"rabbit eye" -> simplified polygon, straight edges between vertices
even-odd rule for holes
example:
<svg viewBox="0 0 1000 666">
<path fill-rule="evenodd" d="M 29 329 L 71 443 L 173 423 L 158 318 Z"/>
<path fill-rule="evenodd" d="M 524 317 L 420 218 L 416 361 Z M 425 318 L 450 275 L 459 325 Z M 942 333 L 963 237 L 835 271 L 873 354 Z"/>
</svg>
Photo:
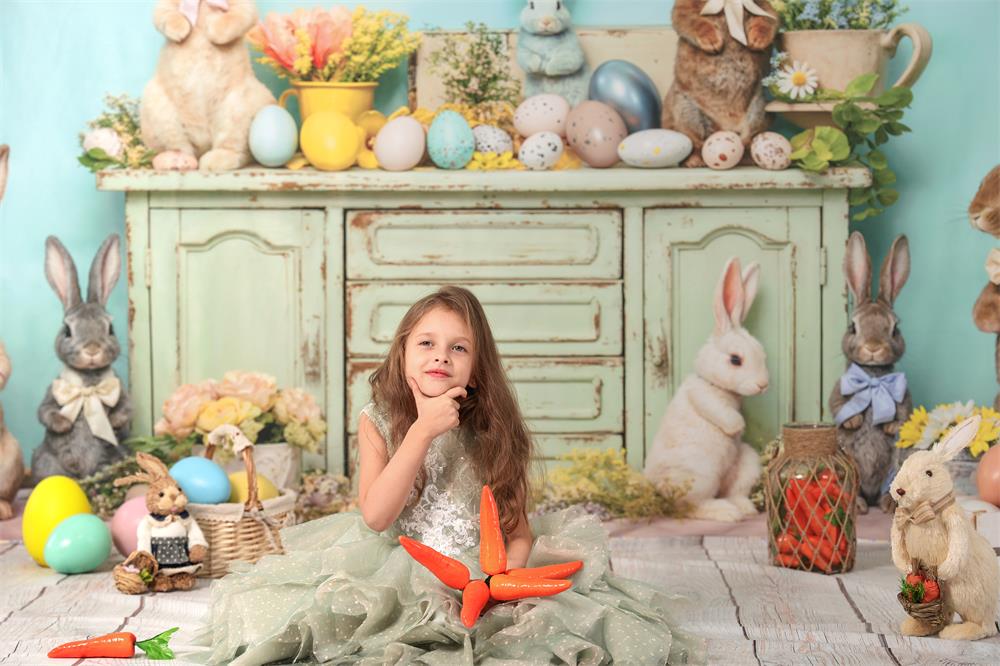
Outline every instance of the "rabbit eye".
<svg viewBox="0 0 1000 666">
<path fill-rule="evenodd" d="M 925 472 L 928 477 L 933 477 L 933 472 L 930 470 L 926 470 Z"/>
<path fill-rule="evenodd" d="M 556 5 L 556 10 L 559 11 L 561 10 L 561 2 L 557 2 Z"/>
<path fill-rule="evenodd" d="M 165 493 L 162 491 L 159 492 L 159 497 L 161 497 L 161 498 L 165 496 Z"/>
<path fill-rule="evenodd" d="M 109 323 L 109 334 L 113 336 L 115 335 L 113 324 Z"/>
<path fill-rule="evenodd" d="M 730 356 L 730 363 L 736 367 L 742 366 L 743 360 L 739 355 L 734 354 Z"/>
<path fill-rule="evenodd" d="M 855 323 L 851 321 L 848 326 L 848 330 L 851 335 L 856 334 L 857 331 Z"/>
<path fill-rule="evenodd" d="M 65 337 L 69 337 L 71 336 L 71 332 L 70 328 L 68 324 L 65 324 L 63 328 L 62 333 Z"/>
</svg>

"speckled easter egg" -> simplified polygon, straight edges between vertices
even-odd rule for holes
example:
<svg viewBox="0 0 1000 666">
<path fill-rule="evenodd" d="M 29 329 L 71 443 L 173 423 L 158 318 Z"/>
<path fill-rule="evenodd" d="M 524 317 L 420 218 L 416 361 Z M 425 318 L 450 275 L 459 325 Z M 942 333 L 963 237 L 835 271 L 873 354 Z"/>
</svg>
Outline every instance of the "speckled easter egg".
<svg viewBox="0 0 1000 666">
<path fill-rule="evenodd" d="M 792 149 L 790 142 L 783 136 L 774 132 L 764 132 L 755 136 L 751 142 L 750 150 L 752 159 L 757 166 L 770 170 L 781 170 L 786 169 L 790 166 Z"/>
<path fill-rule="evenodd" d="M 495 153 L 499 154 L 504 152 L 513 151 L 513 141 L 510 135 L 503 130 L 497 127 L 489 125 L 479 125 L 472 130 L 476 141 L 476 151 L 484 153 Z"/>
<path fill-rule="evenodd" d="M 431 159 L 438 167 L 445 169 L 460 169 L 465 167 L 471 160 L 476 147 L 475 137 L 468 123 L 463 116 L 456 112 L 448 110 L 438 114 L 429 128 L 427 138 L 428 151 Z"/>
<path fill-rule="evenodd" d="M 551 169 L 563 154 L 564 146 L 561 137 L 554 132 L 544 131 L 532 135 L 525 140 L 520 149 L 518 156 L 519 161 L 528 168 L 534 170 L 544 170 Z"/>
<path fill-rule="evenodd" d="M 713 169 L 722 170 L 733 168 L 739 163 L 745 153 L 745 148 L 738 134 L 731 131 L 720 131 L 714 133 L 707 138 L 702 149 L 702 157 L 708 167 Z"/>
<path fill-rule="evenodd" d="M 603 168 L 612 166 L 619 161 L 618 147 L 628 135 L 626 126 L 620 115 L 608 105 L 594 101 L 584 101 L 572 109 L 566 119 L 568 143 L 582 160 L 592 167 Z"/>
<path fill-rule="evenodd" d="M 693 146 L 691 139 L 683 133 L 665 129 L 650 129 L 631 134 L 619 145 L 618 150 L 619 157 L 629 166 L 648 168 L 660 168 L 676 166 L 692 152 Z"/>
<path fill-rule="evenodd" d="M 515 111 L 513 120 L 517 132 L 524 137 L 528 137 L 543 131 L 550 131 L 564 137 L 566 133 L 566 120 L 570 110 L 569 102 L 561 96 L 556 94 L 540 94 L 528 98 L 521 103 Z"/>
</svg>

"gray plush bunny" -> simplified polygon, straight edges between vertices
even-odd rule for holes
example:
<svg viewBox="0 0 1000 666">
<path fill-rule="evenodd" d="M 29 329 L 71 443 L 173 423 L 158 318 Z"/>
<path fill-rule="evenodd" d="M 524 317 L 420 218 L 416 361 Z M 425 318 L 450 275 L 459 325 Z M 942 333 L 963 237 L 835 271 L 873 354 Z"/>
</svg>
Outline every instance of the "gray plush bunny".
<svg viewBox="0 0 1000 666">
<path fill-rule="evenodd" d="M 111 235 L 101 244 L 91 267 L 87 302 L 82 302 L 75 264 L 66 249 L 57 238 L 51 236 L 46 239 L 45 273 L 50 284 L 63 304 L 65 315 L 55 345 L 57 356 L 66 365 L 60 377 L 53 381 L 38 411 L 38 418 L 47 430 L 42 445 L 33 452 L 32 475 L 37 480 L 56 474 L 80 478 L 91 475 L 101 467 L 120 460 L 130 452 L 119 443 L 128 436 L 131 413 L 130 401 L 121 381 L 111 366 L 120 353 L 120 346 L 113 329 L 111 317 L 104 307 L 120 274 L 119 236 Z"/>
<path fill-rule="evenodd" d="M 573 106 L 586 99 L 591 72 L 586 60 L 578 37 L 572 28 L 570 16 L 565 0 L 529 0 L 520 15 L 521 28 L 519 32 L 516 55 L 518 64 L 526 73 L 525 92 L 526 97 L 544 93 L 560 94 Z"/>
<path fill-rule="evenodd" d="M 903 373 L 893 371 L 906 349 L 899 325 L 899 319 L 892 307 L 909 275 L 910 257 L 907 238 L 902 235 L 896 238 L 882 266 L 877 299 L 871 297 L 872 264 L 862 235 L 855 231 L 850 237 L 844 262 L 844 271 L 854 302 L 851 320 L 842 342 L 842 349 L 848 361 L 848 370 L 838 381 L 830 396 L 829 405 L 838 425 L 838 439 L 843 449 L 854 456 L 860 472 L 859 512 L 866 513 L 869 505 L 879 504 L 884 511 L 890 511 L 894 505 L 887 491 L 887 477 L 893 465 L 894 444 L 901 426 L 909 417 L 912 410 L 912 401 Z"/>
</svg>

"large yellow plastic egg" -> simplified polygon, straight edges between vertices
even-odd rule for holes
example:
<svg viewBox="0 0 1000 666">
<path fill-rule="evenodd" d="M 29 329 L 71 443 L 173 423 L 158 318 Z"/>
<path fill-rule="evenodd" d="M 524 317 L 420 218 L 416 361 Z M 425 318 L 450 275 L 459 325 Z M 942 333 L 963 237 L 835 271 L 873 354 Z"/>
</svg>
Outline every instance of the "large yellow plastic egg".
<svg viewBox="0 0 1000 666">
<path fill-rule="evenodd" d="M 245 503 L 249 495 L 247 484 L 247 475 L 246 471 L 239 471 L 229 475 L 231 489 L 231 493 L 228 501 L 235 503 Z M 278 497 L 280 493 L 271 481 L 261 474 L 257 474 L 258 499 L 262 501 Z"/>
<path fill-rule="evenodd" d="M 349 168 L 354 164 L 360 150 L 364 145 L 365 130 L 356 125 L 344 114 L 333 111 L 324 111 L 311 114 L 303 124 L 300 136 L 300 146 L 305 156 L 314 167 L 322 170 L 337 171 Z"/>
<path fill-rule="evenodd" d="M 69 477 L 56 475 L 45 478 L 33 489 L 26 504 L 22 521 L 22 534 L 25 545 L 32 558 L 41 566 L 48 566 L 44 557 L 44 549 L 51 533 L 62 521 L 73 515 L 93 513 L 89 500 L 79 484 Z"/>
</svg>

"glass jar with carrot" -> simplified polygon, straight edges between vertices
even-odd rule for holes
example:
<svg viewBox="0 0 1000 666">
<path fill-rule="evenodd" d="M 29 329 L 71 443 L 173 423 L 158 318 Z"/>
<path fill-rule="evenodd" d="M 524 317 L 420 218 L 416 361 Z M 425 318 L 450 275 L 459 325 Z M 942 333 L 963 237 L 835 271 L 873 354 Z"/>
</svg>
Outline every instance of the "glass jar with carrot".
<svg viewBox="0 0 1000 666">
<path fill-rule="evenodd" d="M 855 517 L 859 478 L 854 459 L 838 447 L 836 428 L 831 424 L 786 424 L 782 430 L 780 452 L 767 467 L 764 483 L 768 522 L 770 556 L 775 565 L 828 574 L 848 572 L 853 566 L 856 548 Z"/>
</svg>

